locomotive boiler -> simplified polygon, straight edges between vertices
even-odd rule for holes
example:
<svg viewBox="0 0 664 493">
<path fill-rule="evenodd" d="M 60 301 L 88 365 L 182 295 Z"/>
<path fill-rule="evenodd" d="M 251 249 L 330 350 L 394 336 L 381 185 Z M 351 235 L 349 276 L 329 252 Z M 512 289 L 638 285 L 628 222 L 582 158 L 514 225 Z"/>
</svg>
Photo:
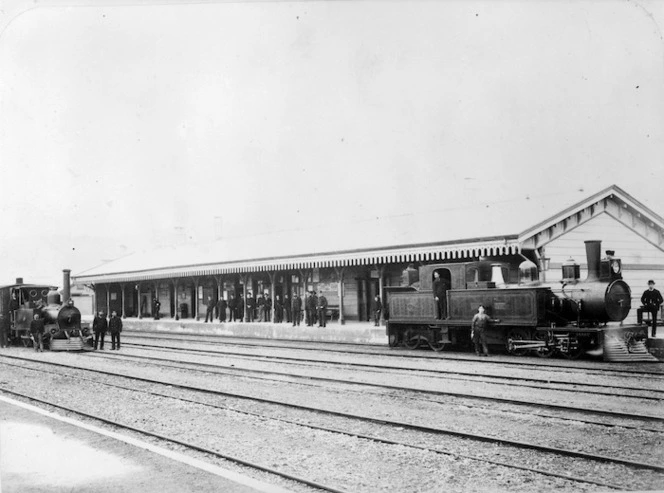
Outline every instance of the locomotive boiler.
<svg viewBox="0 0 664 493">
<path fill-rule="evenodd" d="M 30 331 L 30 325 L 36 313 L 43 319 L 45 324 L 44 345 L 54 351 L 71 350 L 81 350 L 92 346 L 92 338 L 89 332 L 89 324 L 81 323 L 81 313 L 74 305 L 70 297 L 69 271 L 65 270 L 63 274 L 63 298 L 67 301 L 62 303 L 60 294 L 55 286 L 29 284 L 23 283 L 22 279 L 18 278 L 16 284 L 0 287 L 0 311 L 10 318 L 10 341 L 16 344 L 22 344 L 27 347 L 33 343 Z"/>
<path fill-rule="evenodd" d="M 386 329 L 390 346 L 404 345 L 412 349 L 425 344 L 438 351 L 449 345 L 470 346 L 471 319 L 481 304 L 492 321 L 486 337 L 490 345 L 500 345 L 513 355 L 535 354 L 542 357 L 558 354 L 568 358 L 576 358 L 585 353 L 604 354 L 605 359 L 633 359 L 649 357 L 645 345 L 648 330 L 641 326 L 613 326 L 608 323 L 621 322 L 628 316 L 631 306 L 631 290 L 622 278 L 622 263 L 611 251 L 601 260 L 601 241 L 586 241 L 588 274 L 585 280 L 580 279 L 580 266 L 572 261 L 562 265 L 563 278 L 559 287 L 548 286 L 539 282 L 539 272 L 535 263 L 518 254 L 496 260 L 486 259 L 471 262 L 424 265 L 414 272 L 413 268 L 406 269 L 403 286 L 386 288 L 389 317 Z M 445 294 L 446 306 L 445 313 L 439 315 L 433 295 L 434 272 L 447 288 Z"/>
</svg>

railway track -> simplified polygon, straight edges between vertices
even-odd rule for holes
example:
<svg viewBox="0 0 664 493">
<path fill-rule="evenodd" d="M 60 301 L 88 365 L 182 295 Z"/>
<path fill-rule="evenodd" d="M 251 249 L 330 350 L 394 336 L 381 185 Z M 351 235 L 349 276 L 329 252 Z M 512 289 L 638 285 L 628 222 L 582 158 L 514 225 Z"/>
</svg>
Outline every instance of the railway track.
<svg viewBox="0 0 664 493">
<path fill-rule="evenodd" d="M 249 378 L 283 382 L 284 380 L 257 377 L 254 375 L 271 375 L 317 381 L 327 383 L 345 384 L 355 386 L 413 392 L 413 393 L 440 396 L 452 396 L 491 402 L 495 402 L 540 408 L 581 413 L 585 415 L 592 414 L 605 416 L 620 419 L 627 419 L 636 421 L 664 423 L 664 417 L 651 416 L 643 414 L 636 416 L 634 414 L 579 407 L 541 403 L 496 397 L 482 396 L 452 392 L 439 391 L 416 388 L 405 388 L 401 386 L 385 385 L 364 382 L 356 380 L 350 381 L 343 379 L 328 378 L 274 371 L 238 368 L 233 366 L 196 362 L 181 361 L 177 362 L 168 359 L 144 356 L 121 354 L 123 355 L 104 355 L 100 357 L 141 361 L 155 361 L 154 365 L 165 366 L 176 369 L 183 369 L 207 372 L 214 370 L 222 370 L 214 372 L 228 375 L 251 374 Z M 662 429 L 611 423 L 607 423 L 576 416 L 568 418 L 556 415 L 539 413 L 530 413 L 538 416 L 586 423 L 595 425 L 612 427 L 617 426 L 624 428 L 660 433 L 664 432 Z"/>
<path fill-rule="evenodd" d="M 664 382 L 664 365 L 649 363 L 629 363 L 630 367 L 634 366 L 647 368 L 647 370 L 627 368 L 625 364 L 596 361 L 592 362 L 573 360 L 554 360 L 546 358 L 517 357 L 508 355 L 501 355 L 501 360 L 477 358 L 468 353 L 434 352 L 375 346 L 376 350 L 367 350 L 371 346 L 346 343 L 322 343 L 295 341 L 291 344 L 283 344 L 283 340 L 273 339 L 267 340 L 257 338 L 255 344 L 245 339 L 228 338 L 219 336 L 213 337 L 194 334 L 188 334 L 175 338 L 173 333 L 166 336 L 160 332 L 137 332 L 123 333 L 123 341 L 133 339 L 152 339 L 162 341 L 166 340 L 211 345 L 217 347 L 221 345 L 267 349 L 278 349 L 374 356 L 381 356 L 397 359 L 426 361 L 430 360 L 437 361 L 443 360 L 450 361 L 469 362 L 485 366 L 500 365 L 509 367 L 541 369 L 551 372 L 561 372 L 580 371 L 591 374 L 632 377 L 639 376 L 658 379 Z"/>
<path fill-rule="evenodd" d="M 232 407 L 216 405 L 193 399 L 187 399 L 166 394 L 160 392 L 134 388 L 105 382 L 100 382 L 105 386 L 165 398 L 232 412 L 306 428 L 337 434 L 389 445 L 395 445 L 443 455 L 447 455 L 460 459 L 466 459 L 479 462 L 566 480 L 578 483 L 594 485 L 621 491 L 625 491 L 625 486 L 587 478 L 583 478 L 568 474 L 494 460 L 467 454 L 460 454 L 439 448 L 420 446 L 379 436 L 354 433 L 347 430 L 313 425 L 309 423 L 270 416 L 236 409 Z M 345 491 L 336 487 L 326 485 L 277 470 L 276 469 L 201 447 L 195 444 L 120 422 L 91 415 L 83 411 L 42 399 L 0 387 L 0 392 L 23 398 L 30 401 L 53 407 L 81 416 L 108 424 L 121 429 L 135 432 L 145 436 L 149 436 L 170 443 L 175 444 L 248 467 L 275 475 L 324 491 L 345 493 Z M 93 379 L 85 379 L 97 384 L 101 383 Z"/>
<path fill-rule="evenodd" d="M 132 380 L 167 386 L 171 388 L 219 396 L 224 396 L 264 403 L 295 409 L 321 413 L 353 420 L 359 420 L 402 429 L 408 429 L 431 434 L 448 435 L 462 438 L 521 450 L 528 449 L 544 454 L 577 458 L 594 463 L 600 462 L 639 470 L 645 470 L 660 474 L 664 472 L 664 466 L 656 464 L 651 464 L 618 458 L 555 447 L 545 446 L 535 443 L 511 440 L 470 433 L 466 433 L 438 427 L 425 426 L 412 423 L 380 418 L 354 413 L 335 411 L 318 407 L 290 403 L 282 400 L 268 399 L 246 394 L 225 392 L 197 386 L 183 385 L 174 382 L 170 382 L 124 374 L 120 377 L 116 373 L 84 368 L 58 363 L 37 361 L 27 358 L 13 358 L 21 361 L 80 370 L 93 371 L 96 375 L 103 374 L 118 378 L 128 378 Z M 620 485 L 624 489 L 627 485 Z M 591 465 L 588 470 L 593 470 Z"/>
<path fill-rule="evenodd" d="M 31 403 L 38 403 L 99 422 L 107 424 L 119 429 L 134 432 L 141 435 L 158 439 L 166 443 L 180 446 L 235 463 L 256 470 L 269 473 L 321 491 L 326 491 L 334 493 L 352 493 L 347 491 L 284 472 L 265 465 L 252 462 L 227 454 L 222 453 L 173 437 L 157 433 L 112 419 L 108 419 L 93 415 L 81 410 L 19 392 L 0 387 L 0 392 L 24 399 Z"/>
<path fill-rule="evenodd" d="M 125 347 L 131 347 L 152 350 L 171 351 L 179 353 L 205 354 L 219 356 L 231 356 L 248 359 L 269 360 L 280 362 L 292 362 L 312 364 L 322 364 L 361 368 L 362 370 L 382 372 L 386 370 L 408 372 L 426 373 L 444 377 L 449 380 L 457 380 L 474 382 L 483 381 L 489 383 L 539 389 L 563 390 L 573 392 L 606 396 L 625 397 L 624 391 L 634 392 L 630 396 L 652 401 L 664 401 L 664 387 L 660 389 L 647 389 L 635 390 L 633 386 L 600 384 L 543 378 L 535 378 L 524 376 L 497 375 L 493 374 L 473 372 L 464 372 L 456 370 L 410 368 L 402 366 L 382 365 L 344 361 L 333 361 L 317 359 L 311 359 L 289 356 L 255 355 L 218 349 L 212 350 L 203 349 L 181 348 L 173 346 L 166 346 L 146 345 L 134 343 L 125 343 Z"/>
</svg>

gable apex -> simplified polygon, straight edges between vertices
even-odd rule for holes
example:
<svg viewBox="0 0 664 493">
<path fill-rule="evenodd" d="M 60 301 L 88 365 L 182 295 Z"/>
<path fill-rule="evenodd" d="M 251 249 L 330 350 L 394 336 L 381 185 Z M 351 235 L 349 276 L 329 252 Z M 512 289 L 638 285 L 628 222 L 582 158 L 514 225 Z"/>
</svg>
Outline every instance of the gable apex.
<svg viewBox="0 0 664 493">
<path fill-rule="evenodd" d="M 543 247 L 555 239 L 597 216 L 606 213 L 660 249 L 664 252 L 664 219 L 616 185 L 613 185 L 577 203 L 557 214 L 526 230 L 519 235 L 519 239 L 522 249 L 529 250 L 535 250 Z"/>
</svg>

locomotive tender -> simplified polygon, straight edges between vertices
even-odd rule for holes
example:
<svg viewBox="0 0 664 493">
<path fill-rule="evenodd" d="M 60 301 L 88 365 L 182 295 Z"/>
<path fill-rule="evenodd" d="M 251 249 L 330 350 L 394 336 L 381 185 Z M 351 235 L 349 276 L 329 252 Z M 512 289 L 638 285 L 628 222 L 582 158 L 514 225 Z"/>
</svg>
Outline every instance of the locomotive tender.
<svg viewBox="0 0 664 493">
<path fill-rule="evenodd" d="M 89 332 L 89 324 L 82 324 L 80 311 L 72 303 L 70 297 L 70 270 L 63 270 L 63 298 L 67 301 L 63 303 L 56 287 L 48 285 L 26 284 L 22 278 L 17 278 L 16 283 L 11 285 L 0 286 L 0 312 L 10 318 L 10 343 L 23 345 L 28 348 L 33 343 L 30 333 L 30 325 L 36 313 L 45 321 L 44 345 L 55 351 L 60 350 L 80 350 L 92 346 L 92 338 Z"/>
<path fill-rule="evenodd" d="M 427 345 L 438 352 L 448 345 L 470 346 L 471 319 L 482 304 L 492 321 L 486 335 L 488 345 L 501 345 L 512 355 L 534 354 L 543 357 L 559 354 L 572 360 L 585 353 L 602 354 L 610 360 L 648 359 L 649 355 L 645 346 L 647 327 L 640 326 L 606 325 L 610 322 L 623 322 L 631 309 L 631 290 L 622 279 L 622 263 L 609 250 L 605 259 L 600 258 L 601 241 L 585 241 L 588 272 L 586 280 L 579 280 L 579 265 L 569 261 L 562 266 L 563 280 L 557 289 L 540 283 L 537 265 L 519 254 L 500 260 L 482 259 L 471 262 L 422 265 L 417 270 L 410 266 L 404 271 L 402 286 L 386 288 L 389 318 L 386 329 L 390 346 L 404 345 L 410 348 Z M 447 312 L 439 319 L 433 293 L 434 272 L 438 273 L 447 287 L 446 296 Z"/>
</svg>

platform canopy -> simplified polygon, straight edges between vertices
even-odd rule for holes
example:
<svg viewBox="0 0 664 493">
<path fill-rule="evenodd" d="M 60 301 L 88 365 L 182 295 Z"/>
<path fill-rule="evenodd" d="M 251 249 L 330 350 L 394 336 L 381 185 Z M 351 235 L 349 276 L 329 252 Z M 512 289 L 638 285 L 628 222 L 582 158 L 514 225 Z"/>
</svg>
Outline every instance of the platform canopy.
<svg viewBox="0 0 664 493">
<path fill-rule="evenodd" d="M 171 278 L 225 274 L 409 262 L 460 259 L 521 253 L 525 250 L 537 250 L 564 233 L 601 214 L 607 213 L 660 248 L 664 246 L 664 220 L 614 184 L 593 195 L 584 197 L 581 191 L 537 197 L 525 196 L 517 200 L 473 201 L 444 209 L 348 222 L 327 221 L 313 228 L 298 228 L 266 233 L 251 233 L 204 244 L 181 245 L 132 254 L 73 276 L 76 283 L 85 284 L 116 282 L 130 282 Z"/>
</svg>

